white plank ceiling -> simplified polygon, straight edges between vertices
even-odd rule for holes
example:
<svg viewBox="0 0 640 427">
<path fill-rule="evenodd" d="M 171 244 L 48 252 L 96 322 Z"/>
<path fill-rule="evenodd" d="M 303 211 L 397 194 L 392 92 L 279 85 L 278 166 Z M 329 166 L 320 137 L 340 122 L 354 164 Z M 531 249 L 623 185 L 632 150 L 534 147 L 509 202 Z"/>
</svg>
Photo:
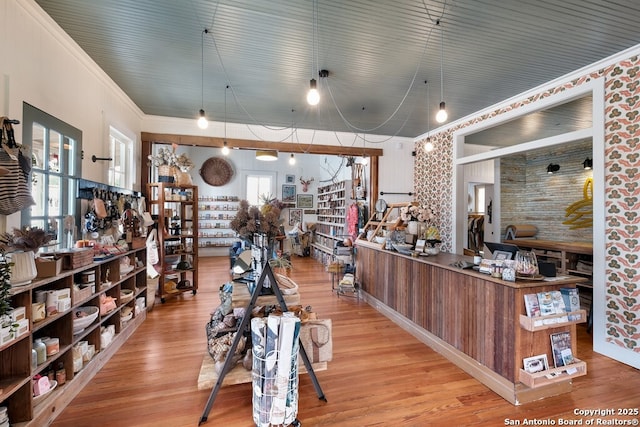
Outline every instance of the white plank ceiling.
<svg viewBox="0 0 640 427">
<path fill-rule="evenodd" d="M 450 120 L 457 119 L 639 43 L 640 2 L 632 0 L 343 0 L 35 0 L 73 38 L 146 114 L 194 119 L 201 105 L 212 120 L 225 121 L 239 123 L 344 131 L 415 137 L 436 126 L 433 118 L 441 100 L 441 53 L 444 53 L 442 86 Z M 311 77 L 318 79 L 322 99 L 318 107 L 307 106 L 305 98 Z M 578 113 L 562 114 L 569 128 L 581 119 Z M 329 70 L 329 78 L 318 78 L 319 69 Z"/>
</svg>

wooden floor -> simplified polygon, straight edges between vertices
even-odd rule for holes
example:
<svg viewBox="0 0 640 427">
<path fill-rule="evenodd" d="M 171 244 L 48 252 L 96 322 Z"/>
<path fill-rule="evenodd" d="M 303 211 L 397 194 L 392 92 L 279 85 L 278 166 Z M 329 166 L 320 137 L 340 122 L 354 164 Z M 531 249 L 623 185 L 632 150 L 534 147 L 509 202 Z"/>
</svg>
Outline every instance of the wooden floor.
<svg viewBox="0 0 640 427">
<path fill-rule="evenodd" d="M 596 417 L 574 415 L 574 409 L 640 408 L 640 371 L 592 352 L 589 335 L 579 326 L 578 356 L 587 362 L 589 375 L 575 379 L 572 393 L 516 407 L 510 404 L 464 372 L 418 341 L 365 303 L 349 297 L 338 297 L 331 291 L 330 276 L 312 259 L 295 257 L 292 278 L 299 283 L 303 305 L 311 305 L 319 316 L 333 320 L 333 360 L 326 371 L 316 373 L 328 402 L 320 401 L 307 374 L 300 375 L 298 419 L 304 427 L 319 426 L 494 426 L 525 424 L 525 419 L 550 420 L 566 419 L 587 421 Z M 228 258 L 203 258 L 200 262 L 200 289 L 195 297 L 191 293 L 156 304 L 145 322 L 94 379 L 58 417 L 53 426 L 103 426 L 168 427 L 197 426 L 203 414 L 211 391 L 197 391 L 197 379 L 206 348 L 205 324 L 218 304 L 218 287 L 228 279 Z M 222 387 L 203 425 L 236 427 L 253 426 L 250 383 Z"/>
</svg>

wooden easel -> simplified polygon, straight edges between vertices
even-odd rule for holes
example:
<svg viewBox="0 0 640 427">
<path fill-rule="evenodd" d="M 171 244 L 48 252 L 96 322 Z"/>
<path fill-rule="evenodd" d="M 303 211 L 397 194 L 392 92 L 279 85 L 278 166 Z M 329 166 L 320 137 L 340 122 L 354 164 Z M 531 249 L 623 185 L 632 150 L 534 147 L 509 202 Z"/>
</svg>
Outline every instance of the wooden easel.
<svg viewBox="0 0 640 427">
<path fill-rule="evenodd" d="M 278 286 L 270 264 L 266 262 L 250 300 L 235 337 L 225 359 L 222 370 L 210 395 L 198 425 L 207 421 L 209 413 L 226 375 L 231 369 L 233 356 L 242 336 L 242 332 L 248 329 L 250 319 L 250 315 L 263 288 L 266 277 L 267 278 L 283 312 L 288 311 L 286 303 Z M 320 400 L 327 401 L 321 388 L 305 350 L 300 341 L 299 351 L 307 371 L 310 376 L 317 394 Z"/>
</svg>

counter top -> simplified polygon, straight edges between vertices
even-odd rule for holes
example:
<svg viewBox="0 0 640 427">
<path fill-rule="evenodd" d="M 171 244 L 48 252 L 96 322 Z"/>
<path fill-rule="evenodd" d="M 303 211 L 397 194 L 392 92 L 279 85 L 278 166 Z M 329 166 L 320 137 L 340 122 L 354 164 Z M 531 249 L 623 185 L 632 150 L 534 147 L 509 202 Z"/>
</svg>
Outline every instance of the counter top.
<svg viewBox="0 0 640 427">
<path fill-rule="evenodd" d="M 537 239 L 516 239 L 512 240 L 506 240 L 503 242 L 526 248 L 555 251 L 564 251 L 578 254 L 591 255 L 593 252 L 593 244 L 590 242 L 580 242 L 556 241 Z"/>
<path fill-rule="evenodd" d="M 414 257 L 402 254 L 394 250 L 387 250 L 380 247 L 380 245 L 366 244 L 362 246 L 388 254 L 409 259 L 416 262 L 432 265 L 445 269 L 458 272 L 467 275 L 472 276 L 496 283 L 504 286 L 518 289 L 539 287 L 549 285 L 565 285 L 588 281 L 588 279 L 580 276 L 564 275 L 547 278 L 543 280 L 532 280 L 518 279 L 514 282 L 505 281 L 477 271 L 472 269 L 462 269 L 451 264 L 461 261 L 473 262 L 473 257 L 447 253 L 442 252 L 437 255 L 423 256 Z"/>
</svg>

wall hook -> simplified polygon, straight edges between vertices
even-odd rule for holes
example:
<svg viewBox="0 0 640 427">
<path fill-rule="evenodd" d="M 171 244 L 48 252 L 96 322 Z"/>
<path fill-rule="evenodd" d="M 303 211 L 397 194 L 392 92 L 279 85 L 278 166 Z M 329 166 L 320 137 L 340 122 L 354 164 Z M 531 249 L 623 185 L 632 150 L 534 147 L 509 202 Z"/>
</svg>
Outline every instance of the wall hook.
<svg viewBox="0 0 640 427">
<path fill-rule="evenodd" d="M 110 157 L 105 158 L 101 157 L 96 157 L 94 154 L 91 159 L 94 163 L 98 161 L 112 161 L 112 158 Z"/>
</svg>

